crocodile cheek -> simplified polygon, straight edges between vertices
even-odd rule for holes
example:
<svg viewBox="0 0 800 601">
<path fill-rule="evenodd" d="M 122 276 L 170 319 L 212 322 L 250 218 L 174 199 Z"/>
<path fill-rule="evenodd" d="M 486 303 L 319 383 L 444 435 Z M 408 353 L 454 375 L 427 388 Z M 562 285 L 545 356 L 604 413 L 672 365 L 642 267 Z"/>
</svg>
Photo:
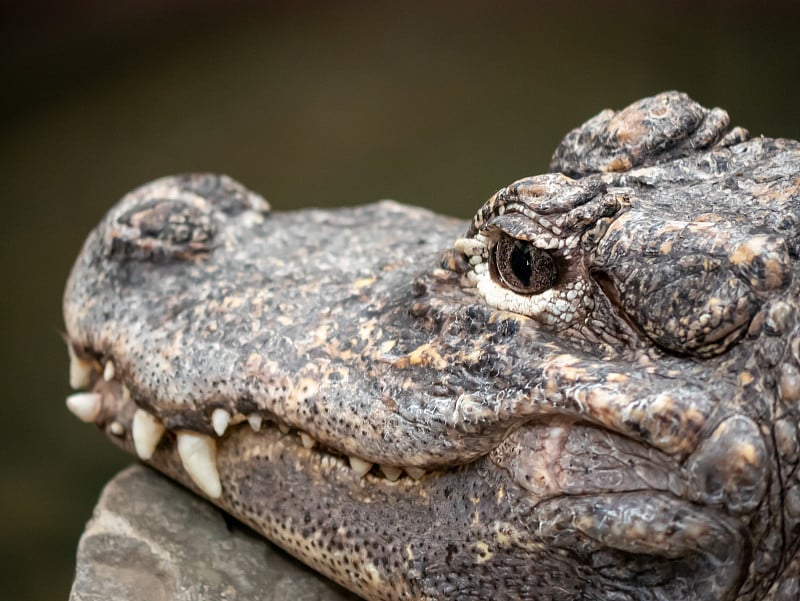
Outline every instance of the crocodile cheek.
<svg viewBox="0 0 800 601">
<path fill-rule="evenodd" d="M 576 423 L 566 418 L 556 417 L 544 423 L 524 426 L 509 435 L 490 455 L 491 460 L 507 471 L 519 486 L 530 493 L 534 499 L 543 500 L 564 495 L 580 495 L 629 492 L 649 489 L 667 491 L 671 474 L 680 469 L 678 460 L 655 450 L 646 448 L 629 438 L 592 425 Z"/>
<path fill-rule="evenodd" d="M 601 566 L 596 577 L 611 580 L 610 586 L 624 588 L 641 577 L 641 566 L 646 565 L 654 599 L 723 599 L 739 585 L 740 567 L 749 559 L 749 550 L 734 518 L 714 508 L 694 504 L 672 494 L 668 491 L 671 478 L 681 472 L 680 460 L 642 445 L 631 439 L 588 424 L 574 423 L 559 417 L 542 424 L 524 426 L 510 435 L 490 456 L 494 463 L 509 473 L 516 484 L 529 495 L 526 499 L 534 508 L 527 516 L 529 526 L 548 547 L 579 555 L 582 564 Z M 719 439 L 730 440 L 748 428 L 737 421 L 719 431 Z M 689 580 L 675 578 L 675 573 L 693 574 Z"/>
</svg>

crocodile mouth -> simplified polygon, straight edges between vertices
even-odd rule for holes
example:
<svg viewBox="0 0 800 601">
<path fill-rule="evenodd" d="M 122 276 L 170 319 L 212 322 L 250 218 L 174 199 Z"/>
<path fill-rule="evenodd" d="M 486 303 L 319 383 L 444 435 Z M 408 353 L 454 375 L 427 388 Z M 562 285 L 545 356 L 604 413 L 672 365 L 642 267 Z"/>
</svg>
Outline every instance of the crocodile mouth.
<svg viewBox="0 0 800 601">
<path fill-rule="evenodd" d="M 693 425 L 694 436 L 690 436 L 691 422 L 681 424 L 683 438 L 674 437 L 675 424 L 667 424 L 660 438 L 638 429 L 633 419 L 636 412 L 635 401 L 625 398 L 631 410 L 627 416 L 618 417 L 616 428 L 610 416 L 597 417 L 614 409 L 602 388 L 596 395 L 607 404 L 594 409 L 595 418 L 580 415 L 543 410 L 504 431 L 502 437 L 488 432 L 485 451 L 463 460 L 454 459 L 425 467 L 374 462 L 324 443 L 267 410 L 231 413 L 219 407 L 210 410 L 201 427 L 196 416 L 187 422 L 157 416 L 144 398 L 138 398 L 112 358 L 77 351 L 68 343 L 70 358 L 70 383 L 74 389 L 85 389 L 67 397 L 67 406 L 80 420 L 97 425 L 115 442 L 150 463 L 162 446 L 176 451 L 185 480 L 209 498 L 218 499 L 223 493 L 217 461 L 220 446 L 235 433 L 238 438 L 249 437 L 254 448 L 263 440 L 278 441 L 322 465 L 345 469 L 355 478 L 393 483 L 402 480 L 417 481 L 485 459 L 511 475 L 518 485 L 539 501 L 566 495 L 607 494 L 658 489 L 693 503 L 710 504 L 721 503 L 734 513 L 751 510 L 765 493 L 759 476 L 766 452 L 751 433 L 751 422 L 741 417 L 707 419 L 707 423 Z M 570 367 L 557 362 L 552 366 L 565 390 L 576 383 L 567 384 Z M 592 404 L 591 393 L 584 390 L 577 395 L 587 408 Z M 676 400 L 664 395 L 656 402 L 669 405 Z M 655 408 L 651 406 L 644 417 L 655 420 Z"/>
<path fill-rule="evenodd" d="M 120 446 L 136 454 L 143 462 L 151 461 L 160 445 L 175 449 L 180 459 L 183 470 L 195 488 L 212 499 L 220 498 L 222 491 L 217 463 L 218 446 L 234 429 L 243 428 L 250 431 L 250 436 L 261 435 L 266 440 L 300 448 L 306 456 L 318 455 L 317 461 L 329 468 L 346 469 L 359 478 L 382 479 L 392 482 L 402 479 L 420 480 L 432 471 L 412 466 L 398 466 L 374 463 L 353 455 L 348 455 L 322 444 L 305 431 L 291 426 L 274 415 L 265 411 L 231 414 L 220 408 L 213 410 L 209 418 L 214 433 L 206 434 L 186 429 L 170 429 L 156 416 L 134 400 L 130 387 L 118 374 L 113 359 L 76 353 L 72 345 L 68 343 L 70 358 L 70 380 L 73 388 L 87 390 L 72 394 L 67 399 L 67 408 L 83 422 L 95 424 Z"/>
<path fill-rule="evenodd" d="M 764 496 L 767 453 L 758 428 L 748 417 L 718 413 L 719 401 L 676 373 L 645 369 L 637 373 L 616 371 L 614 365 L 544 348 L 536 366 L 527 370 L 536 379 L 516 395 L 491 396 L 488 404 L 474 393 L 422 399 L 424 423 L 412 403 L 402 406 L 392 400 L 374 403 L 373 413 L 384 408 L 393 422 L 375 420 L 383 441 L 365 429 L 370 420 L 352 417 L 345 432 L 337 436 L 334 428 L 340 417 L 326 414 L 321 422 L 303 421 L 304 413 L 292 409 L 296 399 L 288 388 L 324 398 L 330 391 L 301 376 L 269 402 L 228 401 L 208 397 L 194 406 L 152 400 L 126 373 L 125 361 L 69 343 L 71 386 L 81 391 L 69 397 L 66 404 L 81 420 L 96 424 L 144 461 L 150 461 L 164 439 L 173 441 L 184 472 L 195 487 L 214 500 L 223 495 L 216 459 L 219 446 L 233 430 L 243 430 L 254 438 L 268 431 L 299 442 L 300 446 L 347 467 L 358 478 L 419 481 L 431 472 L 442 472 L 485 458 L 514 475 L 518 484 L 541 500 L 566 494 L 625 492 L 631 490 L 662 490 L 693 503 L 722 506 L 736 514 L 754 509 Z M 400 375 L 406 368 L 413 374 L 441 360 L 426 343 L 393 363 Z M 593 479 L 591 464 L 598 462 L 603 449 L 613 449 L 614 459 L 605 469 L 615 477 Z M 522 322 L 514 342 L 530 351 L 536 345 L 525 336 L 541 336 L 537 329 Z M 578 487 L 556 482 L 571 469 L 577 473 Z M 168 372 L 150 376 L 161 383 L 160 391 L 170 391 Z M 515 330 L 491 314 L 486 321 L 501 330 Z M 593 458 L 582 468 L 580 458 L 591 448 Z M 430 421 L 430 407 L 437 407 L 439 422 Z M 478 317 L 469 306 L 463 313 Z"/>
<path fill-rule="evenodd" d="M 690 491 L 669 476 L 681 470 L 680 462 L 596 425 L 562 416 L 547 416 L 514 429 L 492 450 L 471 462 L 432 470 L 375 464 L 324 445 L 305 433 L 266 413 L 227 415 L 212 411 L 213 434 L 170 429 L 138 402 L 112 359 L 71 352 L 71 385 L 87 390 L 68 397 L 67 406 L 80 420 L 96 424 L 114 443 L 213 502 L 324 573 L 362 593 L 384 585 L 386 576 L 372 564 L 372 553 L 337 552 L 336 545 L 315 542 L 319 525 L 307 526 L 291 511 L 264 511 L 262 504 L 275 495 L 306 496 L 301 502 L 306 521 L 335 511 L 329 506 L 318 515 L 312 510 L 315 491 L 340 512 L 344 506 L 370 523 L 388 519 L 368 512 L 377 505 L 390 508 L 407 502 L 417 511 L 450 512 L 430 507 L 427 498 L 452 494 L 454 483 L 472 482 L 473 502 L 492 490 L 491 504 L 515 504 L 516 519 L 492 521 L 493 539 L 517 550 L 546 543 L 564 552 L 584 554 L 583 560 L 612 562 L 620 573 L 649 556 L 649 577 L 655 586 L 670 589 L 676 568 L 672 561 L 686 562 L 682 570 L 708 574 L 713 564 L 727 566 L 713 577 L 727 588 L 739 583 L 749 552 L 730 514 L 686 499 Z M 484 536 L 470 543 L 470 552 L 490 559 L 497 551 Z M 477 504 L 471 519 L 481 521 L 491 514 Z"/>
</svg>

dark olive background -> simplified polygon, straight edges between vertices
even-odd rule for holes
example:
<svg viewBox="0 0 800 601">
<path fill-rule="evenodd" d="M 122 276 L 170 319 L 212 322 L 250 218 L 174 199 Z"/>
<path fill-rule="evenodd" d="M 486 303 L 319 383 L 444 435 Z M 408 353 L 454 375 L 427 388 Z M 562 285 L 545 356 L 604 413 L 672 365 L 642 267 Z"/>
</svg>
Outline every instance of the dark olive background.
<svg viewBox="0 0 800 601">
<path fill-rule="evenodd" d="M 550 154 L 563 134 L 605 107 L 620 108 L 635 99 L 667 89 L 682 89 L 704 104 L 727 107 L 736 123 L 769 136 L 800 137 L 798 10 L 790 5 L 720 3 L 477 3 L 473 2 L 403 3 L 404 7 L 288 2 L 263 6 L 239 2 L 82 1 L 2 4 L 0 82 L 0 240 L 2 345 L 2 494 L 0 498 L 0 572 L 4 599 L 63 599 L 67 596 L 78 537 L 104 482 L 130 460 L 66 411 L 67 357 L 61 335 L 60 298 L 65 278 L 85 236 L 112 203 L 132 187 L 168 173 L 204 170 L 225 172 L 265 195 L 276 209 L 360 203 L 388 197 L 467 218 L 493 191 L 512 180 L 546 170 Z"/>
</svg>

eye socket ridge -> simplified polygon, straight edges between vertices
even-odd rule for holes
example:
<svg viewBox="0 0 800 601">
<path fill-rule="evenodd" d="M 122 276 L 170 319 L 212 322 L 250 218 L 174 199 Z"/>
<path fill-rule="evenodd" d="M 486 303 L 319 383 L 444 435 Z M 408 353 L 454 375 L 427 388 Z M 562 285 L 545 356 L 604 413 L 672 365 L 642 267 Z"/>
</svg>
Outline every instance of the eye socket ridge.
<svg viewBox="0 0 800 601">
<path fill-rule="evenodd" d="M 539 294 L 551 288 L 556 284 L 559 274 L 558 266 L 554 257 L 546 251 L 536 247 L 530 242 L 514 238 L 503 233 L 492 248 L 490 252 L 490 272 L 493 278 L 502 285 L 516 293 L 526 295 L 534 295 Z"/>
</svg>

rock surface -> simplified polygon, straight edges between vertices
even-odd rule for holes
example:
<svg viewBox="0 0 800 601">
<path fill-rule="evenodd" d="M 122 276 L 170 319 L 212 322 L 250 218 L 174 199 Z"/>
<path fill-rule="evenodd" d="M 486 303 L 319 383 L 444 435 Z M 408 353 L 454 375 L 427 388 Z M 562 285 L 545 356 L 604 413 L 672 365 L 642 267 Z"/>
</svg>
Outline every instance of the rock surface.
<svg viewBox="0 0 800 601">
<path fill-rule="evenodd" d="M 207 599 L 276 601 L 353 600 L 357 598 L 304 566 L 246 528 L 228 518 L 219 510 L 148 468 L 138 465 L 123 470 L 107 484 L 79 542 L 75 577 L 69 601 L 112 599 L 116 601 L 185 601 Z"/>
</svg>

